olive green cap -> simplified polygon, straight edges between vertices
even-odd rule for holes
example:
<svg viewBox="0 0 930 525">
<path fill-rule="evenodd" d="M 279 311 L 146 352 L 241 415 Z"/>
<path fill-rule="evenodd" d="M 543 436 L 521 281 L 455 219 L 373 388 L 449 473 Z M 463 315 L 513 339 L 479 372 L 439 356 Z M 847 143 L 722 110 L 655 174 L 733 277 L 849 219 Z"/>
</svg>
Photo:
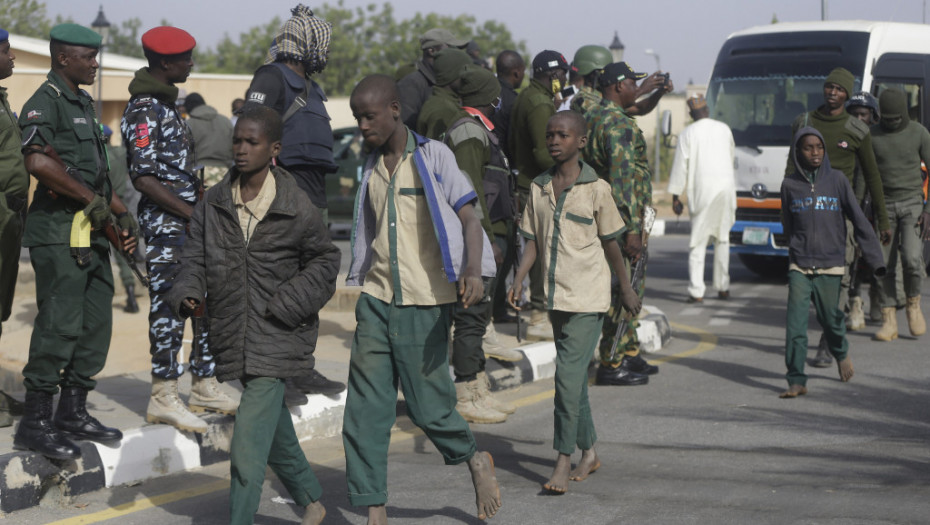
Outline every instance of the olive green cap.
<svg viewBox="0 0 930 525">
<path fill-rule="evenodd" d="M 465 67 L 473 63 L 471 57 L 459 48 L 445 48 L 437 53 L 433 64 L 433 68 L 437 86 L 445 86 L 456 80 L 463 74 Z"/>
<path fill-rule="evenodd" d="M 102 43 L 102 37 L 98 33 L 87 27 L 72 23 L 64 23 L 55 26 L 51 29 L 50 34 L 51 40 L 61 42 L 66 44 L 75 45 L 99 49 Z"/>
<path fill-rule="evenodd" d="M 501 93 L 501 86 L 494 74 L 483 68 L 477 67 L 467 68 L 462 77 L 462 83 L 458 93 L 462 100 L 463 106 L 472 107 L 478 107 L 492 105 Z"/>
</svg>

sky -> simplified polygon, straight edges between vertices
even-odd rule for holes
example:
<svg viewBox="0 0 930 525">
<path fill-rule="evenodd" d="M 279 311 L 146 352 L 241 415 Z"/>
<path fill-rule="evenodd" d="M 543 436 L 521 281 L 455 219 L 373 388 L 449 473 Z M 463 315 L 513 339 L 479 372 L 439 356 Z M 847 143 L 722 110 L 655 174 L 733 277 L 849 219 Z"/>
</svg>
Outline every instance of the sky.
<svg viewBox="0 0 930 525">
<path fill-rule="evenodd" d="M 546 48 L 560 51 L 569 61 L 580 46 L 591 44 L 609 45 L 616 31 L 625 48 L 624 58 L 635 70 L 651 72 L 657 69 L 656 57 L 645 52 L 651 50 L 658 55 L 661 69 L 669 72 L 678 89 L 682 89 L 690 80 L 701 85 L 707 82 L 720 47 L 730 33 L 753 26 L 770 24 L 774 14 L 780 22 L 821 20 L 821 2 L 826 4 L 828 20 L 856 19 L 920 23 L 924 20 L 925 0 L 626 0 L 538 0 L 531 2 L 519 0 L 479 0 L 428 2 L 421 0 L 394 0 L 395 18 L 410 18 L 417 12 L 435 12 L 446 15 L 472 14 L 479 22 L 491 19 L 506 23 L 516 41 L 524 40 L 532 55 Z M 265 0 L 259 3 L 243 0 L 159 0 L 153 4 L 122 0 L 98 0 L 94 2 L 67 0 L 44 0 L 49 18 L 59 14 L 72 17 L 76 22 L 91 25 L 101 4 L 107 18 L 114 25 L 135 16 L 143 20 L 143 30 L 154 26 L 164 19 L 191 32 L 201 46 L 213 47 L 226 33 L 234 38 L 251 27 L 267 22 L 275 16 L 288 17 L 290 8 L 300 2 L 312 8 L 323 4 L 309 0 Z M 363 7 L 374 2 L 370 0 L 342 0 L 345 8 Z"/>
</svg>

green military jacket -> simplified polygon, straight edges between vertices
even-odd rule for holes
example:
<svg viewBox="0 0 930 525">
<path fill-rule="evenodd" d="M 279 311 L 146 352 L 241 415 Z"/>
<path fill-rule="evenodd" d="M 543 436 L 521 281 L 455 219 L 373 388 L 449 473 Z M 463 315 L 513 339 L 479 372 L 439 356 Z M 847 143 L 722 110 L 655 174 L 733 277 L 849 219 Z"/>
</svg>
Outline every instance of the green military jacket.
<svg viewBox="0 0 930 525">
<path fill-rule="evenodd" d="M 6 88 L 0 87 L 0 194 L 8 194 L 18 197 L 25 197 L 29 184 L 29 176 L 25 168 L 21 151 L 21 145 L 22 141 L 20 128 L 9 105 Z M 5 199 L 0 198 L 0 206 L 6 206 Z"/>
<path fill-rule="evenodd" d="M 431 95 L 421 107 L 416 124 L 417 133 L 434 140 L 442 140 L 447 129 L 459 119 L 468 116 L 461 108 L 461 102 L 457 95 L 448 87 L 433 86 Z"/>
<path fill-rule="evenodd" d="M 584 115 L 588 114 L 586 113 L 599 105 L 603 97 L 598 91 L 588 86 L 582 86 L 572 99 L 570 105 L 570 109 Z"/>
<path fill-rule="evenodd" d="M 533 78 L 529 85 L 519 93 L 512 110 L 508 144 L 513 155 L 512 166 L 518 171 L 518 188 L 529 189 L 532 180 L 554 164 L 546 146 L 545 133 L 548 120 L 555 112 L 552 94 L 546 86 Z"/>
<path fill-rule="evenodd" d="M 582 151 L 585 162 L 592 166 L 599 176 L 609 182 L 619 211 L 628 231 L 639 235 L 642 228 L 642 214 L 645 206 L 650 203 L 652 194 L 651 173 L 646 152 L 646 143 L 642 133 L 632 117 L 628 116 L 622 107 L 607 99 L 602 99 L 599 105 L 592 107 L 586 115 L 588 142 Z"/>
<path fill-rule="evenodd" d="M 25 104 L 19 119 L 25 146 L 34 145 L 42 146 L 49 142 L 68 167 L 76 169 L 87 186 L 110 201 L 112 189 L 107 177 L 108 163 L 101 127 L 97 120 L 92 97 L 84 89 L 75 94 L 57 73 L 53 71 L 48 74 L 47 80 Z M 27 216 L 23 245 L 27 247 L 55 244 L 69 244 L 73 214 L 84 206 L 66 197 L 52 197 L 45 186 L 39 182 Z M 106 239 L 94 231 L 91 242 L 96 246 L 106 247 Z"/>
</svg>

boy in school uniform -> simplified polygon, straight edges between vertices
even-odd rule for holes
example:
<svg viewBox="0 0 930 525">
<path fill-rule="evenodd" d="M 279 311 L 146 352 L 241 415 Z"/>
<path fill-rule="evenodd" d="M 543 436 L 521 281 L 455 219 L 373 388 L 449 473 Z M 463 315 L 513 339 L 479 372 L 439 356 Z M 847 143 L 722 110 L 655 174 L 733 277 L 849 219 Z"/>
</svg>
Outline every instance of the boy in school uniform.
<svg viewBox="0 0 930 525">
<path fill-rule="evenodd" d="M 334 292 L 340 257 L 319 212 L 288 172 L 270 164 L 281 148 L 282 120 L 271 108 L 256 105 L 246 108 L 237 119 L 233 141 L 234 165 L 218 185 L 212 186 L 194 210 L 189 238 L 182 253 L 182 268 L 170 294 L 170 304 L 178 315 L 189 317 L 205 296 L 210 314 L 210 344 L 216 359 L 216 376 L 219 381 L 239 380 L 244 388 L 237 411 L 231 446 L 230 524 L 251 524 L 260 502 L 266 467 L 270 466 L 297 504 L 306 508 L 302 524 L 317 525 L 326 513 L 319 500 L 322 490 L 300 446 L 284 399 L 285 379 L 305 374 L 315 364 L 312 357 L 319 325 L 318 313 Z"/>
<path fill-rule="evenodd" d="M 449 334 L 452 310 L 458 297 L 465 309 L 477 303 L 485 293 L 481 275 L 494 275 L 494 259 L 474 208 L 476 194 L 466 175 L 458 169 L 454 155 L 446 146 L 413 133 L 403 124 L 396 84 L 389 76 L 375 75 L 364 78 L 351 94 L 350 105 L 369 153 L 358 192 L 351 239 L 352 259 L 346 283 L 363 287 L 356 308 L 357 325 L 352 346 L 343 433 L 350 504 L 369 507 L 369 525 L 387 524 L 387 454 L 395 412 L 398 381 L 404 390 L 408 414 L 440 451 L 447 465 L 468 463 L 475 489 L 478 519 L 490 518 L 502 504 L 491 455 L 478 449 L 468 424 L 455 409 L 456 393 L 448 368 Z"/>
<path fill-rule="evenodd" d="M 580 160 L 579 151 L 587 142 L 585 121 L 578 113 L 563 110 L 549 119 L 545 134 L 548 152 L 556 164 L 534 179 L 519 228 L 526 241 L 522 259 L 512 288 L 508 292 L 508 303 L 517 310 L 516 299 L 522 294 L 522 283 L 540 252 L 543 269 L 545 296 L 556 348 L 554 447 L 559 453 L 552 476 L 542 487 L 551 493 L 566 493 L 569 480 L 580 481 L 602 466 L 594 449 L 596 434 L 587 394 L 587 370 L 600 336 L 605 314 L 610 306 L 610 264 L 618 277 L 627 275 L 620 247 L 615 238 L 623 232 L 624 226 L 607 182 L 599 178 L 592 168 Z M 626 277 L 620 277 L 621 301 L 624 308 L 635 316 L 640 311 L 641 303 Z M 571 456 L 576 446 L 582 450 L 581 462 L 571 471 Z"/>
<path fill-rule="evenodd" d="M 789 294 L 787 307 L 785 357 L 789 389 L 780 394 L 780 398 L 794 398 L 807 393 L 804 369 L 808 343 L 807 332 L 810 303 L 814 305 L 818 321 L 823 328 L 828 350 L 837 363 L 840 380 L 847 383 L 853 376 L 854 371 L 848 352 L 844 314 L 837 306 L 841 283 L 845 270 L 846 220 L 851 221 L 856 242 L 862 250 L 862 260 L 878 276 L 884 275 L 885 268 L 878 239 L 860 208 L 849 181 L 841 171 L 832 168 L 825 150 L 823 136 L 813 127 L 802 127 L 794 136 L 790 153 L 796 169 L 784 178 L 781 188 L 782 222 L 789 246 Z"/>
</svg>

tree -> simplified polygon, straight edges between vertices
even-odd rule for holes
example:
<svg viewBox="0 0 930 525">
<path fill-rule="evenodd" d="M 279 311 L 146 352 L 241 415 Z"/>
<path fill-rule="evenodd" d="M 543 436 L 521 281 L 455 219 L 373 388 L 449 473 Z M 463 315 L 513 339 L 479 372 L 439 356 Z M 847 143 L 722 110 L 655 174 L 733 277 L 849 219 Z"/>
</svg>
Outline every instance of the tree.
<svg viewBox="0 0 930 525">
<path fill-rule="evenodd" d="M 15 34 L 30 37 L 47 39 L 52 25 L 47 16 L 45 3 L 34 0 L 0 0 L 0 26 L 9 32 Z"/>
<path fill-rule="evenodd" d="M 144 58 L 139 32 L 143 22 L 137 16 L 128 20 L 123 21 L 120 25 L 111 27 L 105 51 L 109 53 L 117 54 L 140 58 Z"/>
<path fill-rule="evenodd" d="M 236 41 L 231 39 L 227 33 L 214 50 L 207 48 L 195 48 L 194 59 L 197 71 L 213 73 L 228 73 L 251 74 L 264 63 L 265 57 L 278 29 L 282 24 L 282 20 L 276 16 L 269 22 L 263 25 L 253 27 L 249 31 L 241 33 Z"/>
</svg>

